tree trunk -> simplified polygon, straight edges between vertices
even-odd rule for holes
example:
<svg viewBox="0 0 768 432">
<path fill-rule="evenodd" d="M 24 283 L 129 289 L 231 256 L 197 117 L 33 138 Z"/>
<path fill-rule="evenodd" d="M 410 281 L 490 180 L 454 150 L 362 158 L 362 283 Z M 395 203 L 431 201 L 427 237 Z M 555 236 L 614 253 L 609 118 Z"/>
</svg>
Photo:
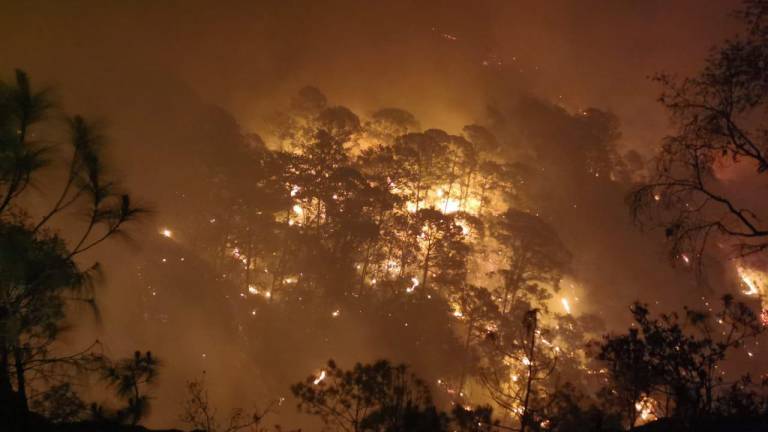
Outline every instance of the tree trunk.
<svg viewBox="0 0 768 432">
<path fill-rule="evenodd" d="M 251 285 L 252 279 L 252 269 L 251 269 L 253 262 L 253 241 L 249 232 L 248 237 L 248 246 L 246 259 L 245 278 L 245 291 L 248 292 Z"/>
<path fill-rule="evenodd" d="M 373 241 L 368 241 L 365 250 L 365 256 L 359 277 L 359 295 L 362 296 L 364 291 L 365 284 L 365 280 L 367 275 L 368 269 L 370 262 L 371 250 L 373 246 Z"/>
<path fill-rule="evenodd" d="M 9 350 L 6 342 L 6 338 L 0 332 L 0 430 L 7 430 L 12 431 L 17 430 L 18 426 L 16 422 L 17 411 L 14 407 L 15 397 L 11 384 L 9 363 Z"/>
<path fill-rule="evenodd" d="M 471 319 L 468 324 L 467 335 L 465 342 L 464 351 L 464 356 L 462 366 L 462 370 L 460 378 L 459 388 L 460 396 L 463 391 L 464 382 L 466 378 L 470 345 L 472 332 L 474 325 L 474 320 Z"/>
<path fill-rule="evenodd" d="M 521 418 L 521 427 L 520 432 L 525 432 L 528 425 L 530 415 L 529 410 L 530 396 L 534 374 L 534 355 L 536 331 L 537 325 L 534 325 L 530 330 L 530 337 L 528 357 L 529 362 L 528 367 L 528 374 L 523 405 L 523 410 Z"/>
<path fill-rule="evenodd" d="M 23 361 L 24 361 L 24 356 L 23 349 L 17 344 L 14 348 L 14 363 L 17 385 L 17 393 L 19 406 L 24 414 L 28 412 L 28 400 L 26 392 L 26 384 Z"/>
<path fill-rule="evenodd" d="M 9 361 L 9 351 L 5 336 L 0 331 L 0 402 L 4 402 L 5 395 L 9 395 L 12 391 L 10 376 Z"/>
<path fill-rule="evenodd" d="M 474 172 L 474 169 L 470 169 L 468 173 L 466 181 L 463 188 L 463 191 L 461 191 L 460 206 L 462 206 L 466 205 L 466 201 L 468 200 L 471 183 L 471 179 Z"/>
<path fill-rule="evenodd" d="M 424 263 L 423 268 L 421 286 L 422 284 L 422 289 L 426 289 L 427 285 L 427 281 L 429 272 L 430 260 L 431 248 L 431 244 L 429 244 L 427 249 Z"/>
</svg>

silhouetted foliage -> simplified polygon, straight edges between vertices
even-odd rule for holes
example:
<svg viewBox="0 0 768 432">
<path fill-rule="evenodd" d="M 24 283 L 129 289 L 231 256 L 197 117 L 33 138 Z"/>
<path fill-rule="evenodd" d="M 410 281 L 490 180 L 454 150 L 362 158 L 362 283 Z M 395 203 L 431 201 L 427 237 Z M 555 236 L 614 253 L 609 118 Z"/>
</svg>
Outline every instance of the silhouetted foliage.
<svg viewBox="0 0 768 432">
<path fill-rule="evenodd" d="M 687 309 L 682 317 L 676 313 L 662 314 L 657 318 L 652 317 L 646 305 L 637 303 L 631 308 L 635 324 L 625 335 L 606 336 L 597 357 L 606 364 L 610 384 L 606 394 L 631 428 L 637 423 L 638 409 L 635 404 L 644 397 L 652 397 L 661 402 L 654 415 L 658 417 L 675 417 L 689 424 L 694 419 L 715 415 L 717 400 L 725 383 L 721 369 L 722 363 L 730 351 L 740 348 L 763 331 L 762 325 L 750 308 L 726 295 L 722 301 L 722 307 L 718 312 L 712 313 Z"/>
<path fill-rule="evenodd" d="M 40 403 L 49 405 L 56 399 L 74 403 L 75 399 L 65 382 L 51 381 L 54 376 L 67 376 L 60 368 L 84 368 L 93 363 L 89 353 L 91 347 L 75 355 L 55 356 L 51 348 L 62 330 L 66 303 L 73 301 L 82 301 L 93 305 L 92 277 L 98 270 L 98 263 L 82 270 L 74 258 L 121 232 L 124 225 L 142 213 L 108 176 L 102 162 L 101 153 L 103 138 L 95 127 L 78 115 L 68 119 L 70 158 L 66 167 L 66 176 L 57 199 L 39 219 L 25 207 L 22 198 L 34 192 L 28 187 L 52 161 L 50 148 L 41 144 L 52 103 L 47 90 L 34 90 L 26 73 L 17 69 L 14 84 L 0 83 L 0 220 L 0 343 L 0 416 L 12 431 L 24 427 L 28 421 L 30 389 L 41 382 L 40 396 L 54 398 Z M 86 224 L 78 231 L 66 233 L 76 240 L 71 246 L 51 221 L 63 211 L 77 208 L 86 209 Z M 52 415 L 63 419 L 75 414 L 63 406 L 63 411 Z"/>
<path fill-rule="evenodd" d="M 85 416 L 87 408 L 85 403 L 75 392 L 71 383 L 64 383 L 50 387 L 39 397 L 33 400 L 32 405 L 33 411 L 44 416 L 48 420 L 54 423 L 68 423 L 80 420 Z"/>
<path fill-rule="evenodd" d="M 207 432 L 234 432 L 246 429 L 253 430 L 262 423 L 263 418 L 271 413 L 275 402 L 271 403 L 262 413 L 255 410 L 250 414 L 241 408 L 234 408 L 230 412 L 226 423 L 222 423 L 218 415 L 218 411 L 210 402 L 207 389 L 203 379 L 186 382 L 187 396 L 184 402 L 183 411 L 179 418 L 182 422 L 191 426 L 197 430 Z M 267 429 L 257 429 L 261 431 Z"/>
<path fill-rule="evenodd" d="M 450 415 L 440 411 L 433 405 L 428 387 L 411 373 L 405 365 L 393 365 L 383 360 L 370 364 L 357 364 L 350 370 L 341 370 L 332 359 L 320 373 L 292 386 L 293 393 L 299 400 L 299 410 L 321 417 L 326 430 L 400 432 L 454 431 L 461 432 L 489 432 L 499 430 L 500 424 L 492 419 L 492 407 L 483 405 L 473 409 L 456 405 Z"/>
<path fill-rule="evenodd" d="M 150 397 L 148 393 L 148 387 L 154 384 L 157 378 L 160 362 L 149 352 L 143 353 L 136 351 L 132 357 L 113 361 L 106 359 L 102 374 L 103 379 L 113 388 L 117 396 L 126 402 L 126 408 L 119 410 L 119 416 L 126 418 L 130 424 L 135 425 L 143 418 L 148 415 L 150 407 Z"/>
<path fill-rule="evenodd" d="M 706 59 L 705 67 L 696 76 L 680 79 L 663 74 L 656 78 L 664 90 L 659 101 L 667 108 L 676 127 L 675 133 L 666 139 L 657 156 L 649 178 L 630 197 L 632 212 L 639 223 L 663 229 L 670 242 L 672 256 L 676 259 L 684 254 L 700 262 L 709 241 L 716 241 L 740 257 L 763 251 L 768 245 L 768 229 L 761 224 L 764 217 L 756 213 L 760 203 L 744 200 L 739 191 L 763 177 L 768 167 L 766 156 L 765 125 L 760 113 L 764 110 L 768 93 L 765 83 L 764 65 L 768 54 L 768 27 L 764 21 L 768 4 L 764 1 L 748 1 L 739 15 L 746 31 L 742 36 L 726 41 Z M 740 167 L 745 168 L 744 181 L 733 189 L 722 180 Z"/>
<path fill-rule="evenodd" d="M 310 414 L 319 416 L 327 428 L 349 431 L 384 431 L 417 430 L 406 428 L 419 424 L 419 430 L 428 430 L 427 426 L 441 423 L 440 416 L 434 412 L 429 391 L 425 384 L 410 373 L 405 365 L 394 366 L 384 360 L 368 365 L 356 364 L 352 370 L 344 370 L 339 368 L 334 361 L 330 360 L 319 376 L 310 376 L 305 381 L 292 386 L 292 391 L 299 400 L 299 409 Z"/>
</svg>

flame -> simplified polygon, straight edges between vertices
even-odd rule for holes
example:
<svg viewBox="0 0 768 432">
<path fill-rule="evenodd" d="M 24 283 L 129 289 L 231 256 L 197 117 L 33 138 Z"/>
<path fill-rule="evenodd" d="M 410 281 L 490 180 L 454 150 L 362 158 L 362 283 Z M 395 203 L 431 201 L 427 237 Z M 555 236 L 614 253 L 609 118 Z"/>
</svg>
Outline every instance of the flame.
<svg viewBox="0 0 768 432">
<path fill-rule="evenodd" d="M 765 286 L 766 275 L 759 271 L 741 266 L 737 267 L 737 272 L 742 282 L 746 287 L 747 289 L 742 291 L 745 295 L 752 296 L 756 296 L 762 294 L 762 290 L 761 288 Z"/>
<path fill-rule="evenodd" d="M 326 378 L 326 371 L 322 369 L 319 375 L 313 382 L 314 385 L 318 385 L 321 382 Z"/>
<path fill-rule="evenodd" d="M 410 213 L 415 213 L 418 209 L 429 208 L 433 208 L 441 211 L 446 214 L 450 214 L 462 211 L 476 215 L 481 207 L 481 200 L 476 197 L 479 192 L 470 188 L 469 193 L 463 192 L 454 185 L 446 184 L 432 191 L 427 191 L 426 196 L 417 202 L 412 200 L 406 201 L 405 206 L 406 211 Z M 414 192 L 406 188 L 394 187 L 390 191 L 403 197 L 409 196 Z"/>
<path fill-rule="evenodd" d="M 162 236 L 166 237 L 167 238 L 172 238 L 173 234 L 173 232 L 169 229 L 167 228 L 163 228 L 160 232 Z"/>
<path fill-rule="evenodd" d="M 569 302 L 567 298 L 563 297 L 561 300 L 562 305 L 567 314 L 571 314 L 571 307 Z"/>
<path fill-rule="evenodd" d="M 654 421 L 658 419 L 657 415 L 659 404 L 656 400 L 650 397 L 643 395 L 635 404 L 635 408 L 639 415 L 635 425 L 640 425 Z"/>
<path fill-rule="evenodd" d="M 460 226 L 462 230 L 462 235 L 466 236 L 467 235 L 471 232 L 471 229 L 468 223 L 463 219 L 458 219 L 456 222 L 458 226 Z"/>
<path fill-rule="evenodd" d="M 449 198 L 445 200 L 443 207 L 443 212 L 447 214 L 454 213 L 460 210 L 461 209 L 461 205 L 459 201 L 451 198 Z"/>
<path fill-rule="evenodd" d="M 414 277 L 411 278 L 412 285 L 406 289 L 407 294 L 408 293 L 411 293 L 419 286 L 419 282 L 418 278 Z"/>
<path fill-rule="evenodd" d="M 746 289 L 742 290 L 743 295 L 761 298 L 762 304 L 762 309 L 760 315 L 760 320 L 763 326 L 768 327 L 768 301 L 766 300 L 768 287 L 768 273 L 754 268 L 747 267 L 739 264 L 736 269 L 741 282 Z"/>
</svg>

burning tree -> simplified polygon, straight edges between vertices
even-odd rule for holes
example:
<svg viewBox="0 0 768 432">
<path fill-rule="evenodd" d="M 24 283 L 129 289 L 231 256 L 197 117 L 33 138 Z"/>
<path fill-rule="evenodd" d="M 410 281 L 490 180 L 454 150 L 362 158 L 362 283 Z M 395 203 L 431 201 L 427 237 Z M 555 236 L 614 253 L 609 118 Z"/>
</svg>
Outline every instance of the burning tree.
<svg viewBox="0 0 768 432">
<path fill-rule="evenodd" d="M 547 380 L 555 371 L 559 355 L 559 349 L 544 341 L 552 337 L 549 331 L 540 325 L 539 310 L 533 309 L 524 313 L 521 327 L 516 323 L 504 321 L 498 332 L 489 334 L 487 344 L 490 351 L 486 357 L 487 365 L 482 370 L 482 380 L 493 400 L 506 410 L 515 415 L 522 431 L 528 430 L 546 419 L 541 416 L 549 394 Z"/>
<path fill-rule="evenodd" d="M 501 276 L 502 284 L 499 291 L 502 302 L 501 310 L 505 313 L 520 300 L 541 307 L 552 291 L 556 290 L 562 277 L 568 270 L 571 259 L 571 254 L 562 243 L 555 230 L 542 219 L 528 213 L 510 209 L 495 219 L 492 228 L 493 235 L 498 243 L 504 262 L 493 272 Z"/>
<path fill-rule="evenodd" d="M 304 88 L 292 102 L 288 110 L 273 119 L 272 149 L 258 144 L 250 152 L 238 152 L 256 171 L 247 175 L 248 187 L 236 185 L 239 174 L 222 183 L 229 190 L 244 190 L 242 198 L 230 193 L 209 224 L 221 245 L 208 248 L 223 277 L 235 281 L 237 291 L 224 294 L 235 310 L 235 327 L 252 350 L 274 352 L 285 344 L 272 333 L 299 332 L 307 339 L 300 355 L 261 359 L 268 364 L 292 361 L 297 368 L 309 367 L 303 363 L 328 345 L 356 332 L 338 324 L 352 319 L 364 322 L 369 334 L 380 336 L 372 342 L 388 348 L 391 343 L 415 348 L 398 352 L 431 350 L 434 377 L 450 402 L 465 404 L 464 390 L 474 389 L 481 364 L 490 366 L 499 351 L 522 358 L 531 343 L 523 318 L 529 310 L 538 309 L 532 360 L 536 369 L 528 392 L 531 409 L 525 414 L 528 428 L 534 411 L 541 412 L 540 399 L 553 389 L 545 373 L 556 345 L 576 364 L 584 362 L 574 338 L 558 338 L 560 318 L 550 305 L 562 279 L 570 274 L 571 255 L 559 237 L 551 219 L 539 214 L 535 186 L 530 184 L 536 170 L 513 159 L 489 129 L 471 124 L 455 135 L 439 129 L 419 130 L 419 124 L 409 112 L 388 108 L 363 119 L 344 107 L 332 107 L 316 89 Z M 584 140 L 594 139 L 603 143 L 612 130 L 611 118 L 596 115 L 591 119 L 573 116 L 577 124 L 589 123 Z M 498 340 L 497 352 L 484 349 L 488 334 L 509 335 Z M 293 329 L 292 315 L 307 321 L 306 329 Z M 498 386 L 518 387 L 508 372 Z M 569 300 L 561 297 L 564 312 L 571 313 Z M 597 155 L 585 155 L 597 167 Z M 421 358 L 408 360 L 420 367 Z M 492 365 L 509 369 L 509 364 Z"/>
</svg>

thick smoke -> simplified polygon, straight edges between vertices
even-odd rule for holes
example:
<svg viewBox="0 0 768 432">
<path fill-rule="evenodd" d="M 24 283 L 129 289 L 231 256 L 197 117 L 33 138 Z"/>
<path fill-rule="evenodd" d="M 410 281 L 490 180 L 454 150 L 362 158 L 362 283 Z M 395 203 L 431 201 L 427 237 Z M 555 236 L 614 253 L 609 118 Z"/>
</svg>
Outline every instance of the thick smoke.
<svg viewBox="0 0 768 432">
<path fill-rule="evenodd" d="M 238 328 L 229 294 L 238 291 L 199 254 L 206 233 L 185 231 L 182 227 L 193 217 L 214 220 L 223 193 L 248 193 L 248 181 L 258 167 L 243 166 L 243 154 L 264 144 L 271 146 L 270 121 L 306 83 L 320 88 L 333 104 L 346 106 L 366 118 L 380 108 L 397 107 L 413 112 L 422 129 L 437 128 L 459 134 L 465 124 L 482 124 L 492 131 L 509 157 L 533 167 L 540 208 L 534 209 L 555 227 L 574 258 L 571 280 L 577 281 L 580 312 L 595 313 L 612 328 L 627 325 L 626 305 L 637 298 L 671 307 L 716 294 L 698 287 L 684 266 L 670 267 L 660 236 L 641 233 L 632 224 L 624 200 L 631 180 L 643 175 L 643 164 L 666 131 L 666 115 L 655 102 L 656 89 L 647 76 L 663 70 L 685 74 L 697 68 L 709 46 L 732 32 L 727 15 L 732 1 L 629 2 L 570 1 L 460 2 L 240 2 L 224 5 L 199 2 L 40 2 L 8 2 L 0 7 L 0 34 L 4 43 L 0 69 L 6 75 L 15 67 L 26 69 L 35 80 L 53 85 L 62 109 L 103 119 L 111 140 L 110 159 L 127 187 L 152 207 L 152 216 L 131 233 L 131 240 L 99 250 L 106 276 L 99 299 L 105 324 L 96 327 L 85 313 L 71 343 L 85 343 L 97 336 L 112 353 L 121 355 L 136 349 L 151 349 L 166 362 L 151 425 L 175 426 L 184 381 L 205 374 L 220 405 L 259 404 L 288 395 L 287 385 L 313 372 L 330 356 L 343 364 L 383 357 L 406 362 L 430 379 L 457 368 L 460 346 L 429 345 L 449 329 L 438 310 L 404 311 L 395 303 L 374 316 L 350 310 L 342 326 L 326 317 L 336 306 L 287 320 L 280 312 L 258 321 L 271 324 L 255 329 Z M 625 162 L 625 179 L 611 179 L 606 171 L 585 171 L 587 162 L 579 159 L 596 141 Z M 424 334 L 422 345 L 402 346 L 401 334 L 379 331 L 396 313 L 426 317 L 412 331 Z M 221 187 L 228 177 L 240 181 L 237 191 Z M 171 230 L 172 239 L 157 234 L 160 229 Z M 597 124 L 611 124 L 610 130 L 595 130 Z M 253 351 L 254 345 L 271 347 L 269 351 Z M 332 331 L 334 340 L 316 339 Z"/>
</svg>

